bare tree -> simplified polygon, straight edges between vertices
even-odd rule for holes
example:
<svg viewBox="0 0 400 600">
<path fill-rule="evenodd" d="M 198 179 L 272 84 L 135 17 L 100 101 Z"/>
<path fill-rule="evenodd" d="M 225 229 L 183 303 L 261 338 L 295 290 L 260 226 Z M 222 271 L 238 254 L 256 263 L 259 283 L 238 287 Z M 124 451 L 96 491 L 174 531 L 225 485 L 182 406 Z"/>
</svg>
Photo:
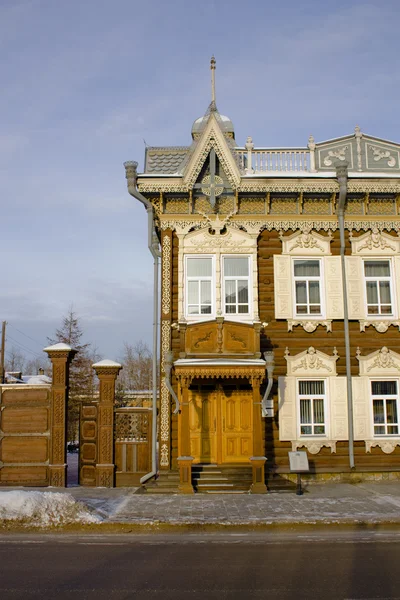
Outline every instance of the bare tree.
<svg viewBox="0 0 400 600">
<path fill-rule="evenodd" d="M 8 350 L 7 348 L 6 352 L 5 371 L 12 372 L 20 371 L 23 372 L 25 367 L 26 359 L 25 355 L 19 350 L 13 346 Z"/>
<path fill-rule="evenodd" d="M 152 390 L 152 354 L 146 343 L 140 340 L 133 345 L 125 342 L 123 354 L 120 360 L 123 366 L 117 381 L 116 397 L 118 405 L 124 405 L 126 402 L 125 396 L 128 391 L 148 390 Z"/>
</svg>

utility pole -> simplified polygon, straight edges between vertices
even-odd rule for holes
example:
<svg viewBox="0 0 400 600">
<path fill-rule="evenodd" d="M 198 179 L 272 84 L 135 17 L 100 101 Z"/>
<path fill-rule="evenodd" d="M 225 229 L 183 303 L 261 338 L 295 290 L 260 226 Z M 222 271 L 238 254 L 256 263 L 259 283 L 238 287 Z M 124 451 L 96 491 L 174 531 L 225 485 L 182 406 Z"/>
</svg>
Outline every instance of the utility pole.
<svg viewBox="0 0 400 600">
<path fill-rule="evenodd" d="M 1 349 L 0 362 L 1 374 L 1 383 L 5 383 L 5 342 L 6 326 L 7 322 L 3 320 L 2 324 L 2 328 Z"/>
</svg>

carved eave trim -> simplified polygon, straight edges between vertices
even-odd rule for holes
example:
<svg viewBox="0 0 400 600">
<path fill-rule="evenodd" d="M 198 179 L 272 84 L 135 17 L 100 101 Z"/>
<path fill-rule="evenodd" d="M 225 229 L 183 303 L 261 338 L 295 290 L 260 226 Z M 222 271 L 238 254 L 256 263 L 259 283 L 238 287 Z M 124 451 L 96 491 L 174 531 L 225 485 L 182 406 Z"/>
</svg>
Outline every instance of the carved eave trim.
<svg viewBox="0 0 400 600">
<path fill-rule="evenodd" d="M 310 333 L 314 332 L 318 326 L 326 327 L 327 332 L 332 332 L 332 320 L 298 320 L 288 319 L 288 330 L 290 333 L 293 329 L 293 327 L 300 326 L 307 332 Z"/>
<path fill-rule="evenodd" d="M 202 167 L 211 149 L 215 150 L 222 167 L 233 189 L 237 189 L 241 180 L 240 172 L 231 151 L 225 138 L 213 113 L 211 113 L 205 129 L 196 146 L 185 170 L 183 178 L 183 182 L 189 189 L 193 188 Z"/>
<path fill-rule="evenodd" d="M 400 332 L 400 320 L 384 320 L 380 319 L 374 320 L 363 320 L 363 319 L 358 322 L 360 322 L 360 331 L 365 333 L 365 329 L 370 326 L 374 327 L 379 333 L 385 333 L 390 326 L 398 327 Z"/>
<path fill-rule="evenodd" d="M 330 356 L 310 346 L 308 349 L 294 356 L 290 356 L 287 347 L 285 353 L 285 358 L 287 362 L 287 376 L 297 376 L 295 377 L 310 376 L 337 376 L 336 363 L 339 357 L 335 347 L 332 356 Z"/>
<path fill-rule="evenodd" d="M 321 255 L 331 255 L 330 244 L 332 240 L 332 236 L 326 237 L 310 230 L 311 228 L 304 226 L 303 231 L 299 231 L 289 236 L 281 236 L 282 246 L 282 254 L 295 256 L 304 255 L 320 256 Z"/>
<path fill-rule="evenodd" d="M 400 254 L 400 239 L 388 234 L 384 233 L 377 227 L 373 227 L 371 230 L 363 235 L 356 237 L 350 237 L 352 252 L 353 255 L 373 256 L 375 255 L 392 256 Z"/>
<path fill-rule="evenodd" d="M 400 355 L 384 346 L 380 349 L 365 356 L 361 356 L 360 350 L 358 347 L 357 350 L 356 357 L 359 362 L 359 376 L 400 376 Z"/>
<path fill-rule="evenodd" d="M 309 453 L 314 455 L 318 454 L 323 447 L 327 447 L 331 449 L 331 453 L 336 453 L 336 441 L 326 440 L 296 440 L 292 442 L 292 451 L 296 451 L 300 448 L 305 447 Z"/>
<path fill-rule="evenodd" d="M 186 235 L 183 240 L 182 249 L 185 253 L 209 253 L 216 250 L 219 250 L 224 253 L 247 253 L 256 251 L 256 240 L 255 236 L 239 230 L 230 228 L 228 225 L 227 230 L 225 234 L 220 234 L 217 230 L 214 235 L 204 229 L 191 232 Z"/>
<path fill-rule="evenodd" d="M 227 366 L 211 365 L 199 366 L 190 365 L 186 366 L 175 366 L 175 376 L 180 380 L 182 384 L 190 385 L 193 380 L 197 378 L 202 379 L 213 378 L 241 378 L 248 379 L 252 381 L 257 381 L 261 383 L 266 377 L 265 366 L 256 367 L 254 366 Z"/>
<path fill-rule="evenodd" d="M 350 179 L 348 182 L 348 193 L 389 193 L 400 194 L 400 180 L 378 181 L 373 181 L 357 180 L 355 181 Z"/>
<path fill-rule="evenodd" d="M 339 192 L 339 186 L 337 181 L 333 180 L 284 180 L 258 179 L 246 180 L 243 177 L 239 187 L 239 192 L 249 193 L 256 192 L 267 192 L 290 193 L 302 192 L 305 193 L 332 193 Z"/>
<path fill-rule="evenodd" d="M 372 447 L 380 447 L 382 451 L 386 454 L 392 454 L 395 449 L 397 445 L 400 445 L 400 438 L 393 439 L 389 439 L 385 438 L 379 439 L 378 438 L 373 440 L 365 440 L 365 448 L 367 453 L 370 453 Z"/>
<path fill-rule="evenodd" d="M 183 182 L 181 178 L 168 178 L 162 177 L 164 178 L 144 179 L 138 181 L 138 190 L 142 193 L 157 193 L 161 192 L 166 193 L 189 193 L 189 188 Z"/>
</svg>

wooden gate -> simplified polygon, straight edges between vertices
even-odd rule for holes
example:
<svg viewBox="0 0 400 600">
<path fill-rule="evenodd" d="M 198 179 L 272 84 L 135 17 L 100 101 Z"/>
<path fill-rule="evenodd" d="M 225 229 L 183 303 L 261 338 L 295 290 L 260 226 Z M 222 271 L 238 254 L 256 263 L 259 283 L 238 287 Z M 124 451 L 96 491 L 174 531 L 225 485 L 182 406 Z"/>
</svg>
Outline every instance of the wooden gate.
<svg viewBox="0 0 400 600">
<path fill-rule="evenodd" d="M 0 485 L 13 485 L 48 486 L 50 482 L 49 464 L 50 460 L 51 387 L 49 385 L 39 386 L 7 385 L 0 388 Z"/>
<path fill-rule="evenodd" d="M 114 432 L 116 476 L 115 483 L 117 487 L 132 486 L 139 485 L 141 477 L 151 471 L 152 433 L 152 408 L 127 407 L 114 409 Z"/>
<path fill-rule="evenodd" d="M 80 404 L 80 423 L 79 430 L 80 434 L 79 453 L 79 484 L 83 486 L 96 486 L 96 472 L 97 450 L 97 418 L 98 408 L 97 403 Z"/>
</svg>

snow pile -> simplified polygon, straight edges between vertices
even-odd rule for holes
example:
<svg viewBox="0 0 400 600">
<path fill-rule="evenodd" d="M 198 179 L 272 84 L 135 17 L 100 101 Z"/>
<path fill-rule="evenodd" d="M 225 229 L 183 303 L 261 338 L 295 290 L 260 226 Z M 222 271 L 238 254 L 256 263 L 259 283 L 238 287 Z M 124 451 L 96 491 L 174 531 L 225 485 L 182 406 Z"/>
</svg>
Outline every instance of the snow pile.
<svg viewBox="0 0 400 600">
<path fill-rule="evenodd" d="M 98 517 L 92 514 L 81 504 L 76 502 L 70 494 L 66 493 L 15 491 L 0 491 L 0 522 L 12 521 L 21 523 L 27 526 L 40 526 L 45 527 L 58 526 L 75 523 L 96 523 L 100 521 Z"/>
</svg>

